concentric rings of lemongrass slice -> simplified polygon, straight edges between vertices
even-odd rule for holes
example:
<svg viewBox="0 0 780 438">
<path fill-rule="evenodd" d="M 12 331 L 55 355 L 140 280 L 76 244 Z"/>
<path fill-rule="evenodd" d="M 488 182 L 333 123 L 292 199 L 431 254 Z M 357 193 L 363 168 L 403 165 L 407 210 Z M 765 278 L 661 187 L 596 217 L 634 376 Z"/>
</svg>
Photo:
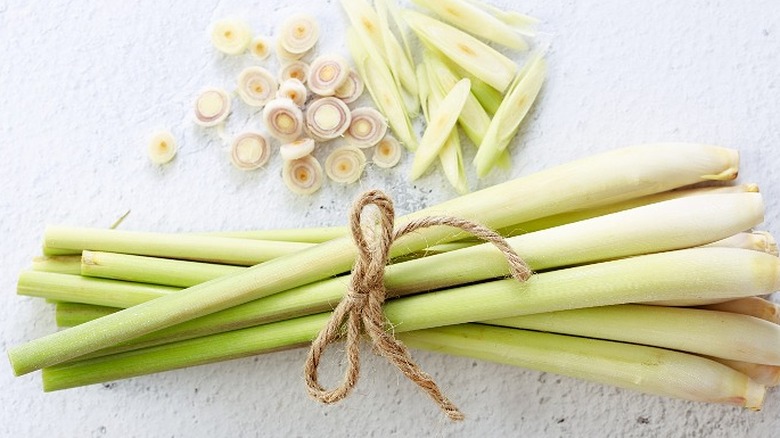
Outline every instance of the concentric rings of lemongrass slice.
<svg viewBox="0 0 780 438">
<path fill-rule="evenodd" d="M 302 135 L 304 122 L 302 111 L 291 99 L 285 98 L 276 98 L 267 103 L 263 111 L 263 120 L 266 128 L 271 136 L 280 140 L 288 142 L 293 141 Z"/>
<path fill-rule="evenodd" d="M 245 21 L 234 19 L 221 19 L 213 24 L 211 28 L 211 39 L 212 43 L 217 50 L 229 55 L 237 55 L 245 51 L 250 43 L 251 39 L 251 30 Z"/>
<path fill-rule="evenodd" d="M 176 154 L 177 150 L 177 142 L 171 133 L 167 131 L 158 131 L 152 135 L 147 146 L 147 153 L 150 160 L 154 163 L 160 165 L 170 162 Z"/>
<path fill-rule="evenodd" d="M 317 57 L 311 64 L 307 80 L 309 89 L 315 94 L 322 96 L 331 96 L 335 94 L 335 90 L 344 84 L 347 79 L 350 70 L 346 60 L 342 56 L 330 54 Z"/>
<path fill-rule="evenodd" d="M 281 83 L 276 95 L 279 98 L 287 98 L 292 100 L 297 106 L 302 107 L 304 106 L 307 98 L 307 90 L 304 84 L 297 79 L 287 79 Z"/>
<path fill-rule="evenodd" d="M 343 84 L 334 91 L 334 96 L 340 99 L 346 103 L 351 103 L 358 99 L 364 90 L 364 83 L 358 74 L 354 69 L 350 69 L 347 78 Z"/>
<path fill-rule="evenodd" d="M 274 45 L 275 50 L 277 55 L 280 60 L 285 61 L 295 61 L 300 59 L 306 54 L 304 53 L 298 54 L 292 53 L 288 51 L 283 47 L 279 38 L 276 38 Z"/>
<path fill-rule="evenodd" d="M 271 42 L 269 38 L 265 36 L 261 35 L 256 35 L 251 41 L 249 45 L 249 50 L 251 54 L 261 60 L 267 59 L 269 57 L 271 50 Z"/>
<path fill-rule="evenodd" d="M 397 139 L 387 134 L 375 147 L 372 157 L 372 163 L 381 168 L 390 168 L 395 166 L 401 159 L 403 152 L 402 147 Z"/>
<path fill-rule="evenodd" d="M 216 88 L 210 88 L 201 92 L 196 99 L 194 105 L 194 110 L 195 122 L 199 125 L 205 127 L 215 126 L 223 122 L 229 114 L 231 106 L 231 101 L 229 96 L 226 91 Z"/>
<path fill-rule="evenodd" d="M 306 62 L 297 60 L 286 63 L 280 69 L 279 77 L 280 81 L 284 81 L 288 79 L 296 79 L 305 84 L 309 73 L 310 67 Z"/>
<path fill-rule="evenodd" d="M 319 25 L 314 17 L 308 14 L 300 13 L 288 17 L 280 26 L 278 38 L 282 47 L 289 53 L 294 54 L 303 54 L 309 51 L 315 45 L 319 38 L 320 34 L 320 30 Z"/>
<path fill-rule="evenodd" d="M 351 122 L 348 128 L 345 132 L 345 138 L 352 144 L 361 148 L 367 148 L 376 145 L 385 135 L 387 131 L 387 122 L 383 115 L 375 109 L 370 107 L 361 107 L 351 110 Z"/>
<path fill-rule="evenodd" d="M 251 66 L 242 70 L 238 77 L 238 95 L 246 104 L 255 107 L 262 107 L 269 101 L 274 98 L 278 87 L 276 80 L 272 74 L 265 68 L 257 66 Z"/>
<path fill-rule="evenodd" d="M 360 149 L 351 145 L 347 145 L 336 148 L 332 151 L 326 159 L 325 164 L 325 171 L 329 178 L 335 182 L 347 184 L 353 183 L 359 179 L 362 174 L 366 164 L 366 158 L 364 152 Z"/>
<path fill-rule="evenodd" d="M 295 141 L 281 145 L 280 148 L 280 154 L 283 160 L 295 160 L 311 154 L 315 148 L 315 143 L 313 139 L 309 138 L 302 138 Z"/>
<path fill-rule="evenodd" d="M 284 161 L 282 174 L 283 180 L 288 189 L 297 194 L 302 195 L 307 195 L 315 192 L 320 189 L 324 181 L 324 177 L 322 167 L 313 155 L 308 155 L 295 160 Z"/>
<path fill-rule="evenodd" d="M 314 100 L 310 103 L 306 111 L 306 128 L 309 134 L 317 140 L 322 141 L 332 140 L 344 134 L 351 122 L 351 112 L 344 102 L 334 97 L 325 97 Z"/>
<path fill-rule="evenodd" d="M 252 170 L 261 167 L 266 164 L 270 156 L 270 148 L 268 139 L 262 134 L 258 132 L 247 132 L 238 135 L 232 140 L 230 148 L 230 155 L 232 164 L 239 169 L 244 170 Z"/>
</svg>

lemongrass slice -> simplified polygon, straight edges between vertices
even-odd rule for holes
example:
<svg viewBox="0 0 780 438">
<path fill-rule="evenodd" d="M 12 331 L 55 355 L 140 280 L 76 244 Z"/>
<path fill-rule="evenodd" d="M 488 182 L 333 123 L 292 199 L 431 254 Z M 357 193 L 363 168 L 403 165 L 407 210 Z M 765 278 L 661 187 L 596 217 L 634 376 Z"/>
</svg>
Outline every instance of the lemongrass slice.
<svg viewBox="0 0 780 438">
<path fill-rule="evenodd" d="M 251 54 L 258 58 L 262 60 L 267 59 L 270 54 L 270 40 L 266 36 L 258 35 L 253 38 L 250 43 L 249 48 Z"/>
<path fill-rule="evenodd" d="M 256 107 L 262 107 L 269 101 L 274 98 L 278 85 L 273 75 L 267 69 L 257 66 L 252 66 L 244 69 L 238 76 L 238 93 L 240 98 L 248 105 Z"/>
<path fill-rule="evenodd" d="M 273 137 L 283 141 L 292 141 L 298 138 L 303 132 L 303 115 L 300 109 L 292 100 L 285 98 L 276 98 L 267 103 L 263 111 L 263 118 L 266 128 Z"/>
<path fill-rule="evenodd" d="M 394 137 L 387 135 L 377 144 L 372 157 L 372 162 L 376 165 L 382 168 L 390 168 L 395 166 L 400 161 L 402 154 L 402 148 L 399 142 Z"/>
<path fill-rule="evenodd" d="M 334 95 L 337 88 L 344 84 L 347 79 L 350 69 L 345 59 L 338 55 L 324 55 L 315 59 L 311 64 L 307 80 L 309 88 L 312 92 L 321 96 L 330 96 Z"/>
<path fill-rule="evenodd" d="M 151 161 L 156 164 L 164 164 L 170 162 L 174 157 L 177 151 L 177 144 L 175 139 L 171 133 L 167 131 L 158 131 L 150 138 L 147 149 L 148 155 Z"/>
<path fill-rule="evenodd" d="M 349 128 L 351 121 L 351 112 L 344 102 L 334 97 L 325 97 L 314 100 L 308 107 L 306 113 L 306 127 L 309 133 L 316 139 L 324 141 L 330 140 L 341 136 Z"/>
<path fill-rule="evenodd" d="M 346 145 L 335 149 L 328 156 L 325 163 L 325 171 L 329 178 L 335 182 L 347 184 L 353 183 L 359 179 L 363 172 L 366 162 L 366 158 L 364 153 L 361 149 L 351 145 Z"/>
<path fill-rule="evenodd" d="M 248 25 L 242 20 L 230 19 L 221 19 L 213 24 L 211 31 L 211 37 L 212 43 L 216 49 L 226 54 L 232 55 L 236 55 L 245 51 L 249 45 L 251 40 L 251 31 Z"/>
<path fill-rule="evenodd" d="M 281 81 L 285 81 L 289 79 L 296 79 L 305 84 L 306 83 L 310 68 L 309 64 L 299 60 L 297 60 L 284 64 L 281 69 L 279 76 Z"/>
<path fill-rule="evenodd" d="M 297 54 L 303 54 L 309 51 L 316 43 L 319 38 L 320 33 L 320 29 L 318 24 L 314 17 L 308 14 L 302 13 L 289 17 L 282 23 L 278 37 L 280 44 L 288 53 Z"/>
<path fill-rule="evenodd" d="M 346 139 L 352 144 L 361 148 L 366 148 L 374 146 L 385 136 L 387 129 L 387 122 L 383 115 L 375 109 L 370 107 L 362 107 L 351 110 L 351 122 L 345 133 Z"/>
<path fill-rule="evenodd" d="M 276 95 L 277 98 L 287 98 L 291 100 L 300 107 L 304 107 L 307 97 L 307 90 L 304 84 L 299 79 L 287 79 L 280 85 Z"/>
<path fill-rule="evenodd" d="M 346 103 L 351 103 L 358 99 L 364 90 L 364 83 L 358 74 L 354 69 L 350 69 L 347 78 L 343 84 L 335 90 L 334 96 L 340 99 Z"/>
<path fill-rule="evenodd" d="M 251 170 L 256 169 L 264 165 L 269 160 L 270 152 L 269 141 L 263 134 L 256 132 L 246 132 L 235 137 L 231 143 L 231 161 L 234 166 L 242 170 Z"/>
<path fill-rule="evenodd" d="M 295 61 L 301 59 L 306 53 L 297 54 L 287 51 L 281 43 L 281 39 L 277 38 L 275 41 L 275 48 L 277 55 L 281 60 L 288 61 Z"/>
<path fill-rule="evenodd" d="M 323 170 L 316 158 L 311 155 L 306 156 L 295 160 L 285 161 L 283 168 L 283 179 L 287 187 L 293 192 L 300 195 L 306 195 L 311 194 L 320 189 L 323 183 Z"/>
<path fill-rule="evenodd" d="M 289 161 L 299 159 L 311 154 L 315 147 L 315 143 L 313 139 L 307 138 L 302 138 L 295 141 L 281 145 L 280 148 L 280 154 L 283 160 Z"/>
<path fill-rule="evenodd" d="M 230 111 L 231 106 L 231 102 L 227 92 L 221 89 L 213 88 L 202 91 L 195 101 L 194 108 L 195 122 L 204 127 L 210 127 L 215 126 L 223 122 L 227 117 Z"/>
</svg>

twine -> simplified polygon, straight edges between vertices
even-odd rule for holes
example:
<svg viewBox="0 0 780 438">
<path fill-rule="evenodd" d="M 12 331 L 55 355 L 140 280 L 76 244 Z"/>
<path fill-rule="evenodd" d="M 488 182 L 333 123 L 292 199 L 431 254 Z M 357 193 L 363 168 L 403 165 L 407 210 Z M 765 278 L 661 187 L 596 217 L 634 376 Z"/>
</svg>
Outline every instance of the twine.
<svg viewBox="0 0 780 438">
<path fill-rule="evenodd" d="M 386 331 L 387 322 L 381 307 L 386 297 L 384 282 L 384 268 L 388 261 L 390 247 L 395 239 L 421 228 L 443 225 L 459 228 L 495 245 L 507 259 L 511 276 L 521 282 L 527 280 L 531 274 L 530 268 L 516 253 L 501 235 L 479 224 L 459 218 L 444 216 L 431 216 L 414 220 L 394 231 L 394 208 L 391 199 L 378 189 L 363 194 L 353 205 L 350 216 L 350 222 L 352 237 L 358 250 L 358 256 L 354 265 L 348 292 L 335 309 L 328 323 L 313 342 L 306 361 L 305 374 L 309 395 L 325 404 L 332 404 L 346 397 L 357 383 L 360 367 L 359 347 L 361 331 L 365 331 L 372 343 L 375 351 L 400 369 L 404 375 L 423 389 L 439 406 L 451 420 L 461 420 L 465 417 L 458 409 L 441 391 L 431 376 L 422 370 L 412 359 L 407 347 Z M 342 337 L 342 332 L 346 333 L 347 368 L 341 385 L 331 390 L 326 389 L 318 383 L 318 368 L 323 353 L 328 346 Z M 361 228 L 361 213 L 367 205 L 375 205 L 379 211 L 379 231 L 369 240 Z"/>
</svg>

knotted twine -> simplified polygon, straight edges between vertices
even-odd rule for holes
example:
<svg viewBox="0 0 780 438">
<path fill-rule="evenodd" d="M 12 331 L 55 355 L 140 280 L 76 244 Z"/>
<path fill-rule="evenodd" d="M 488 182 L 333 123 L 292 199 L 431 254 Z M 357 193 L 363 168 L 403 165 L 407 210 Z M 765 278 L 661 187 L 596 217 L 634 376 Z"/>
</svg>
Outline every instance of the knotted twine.
<svg viewBox="0 0 780 438">
<path fill-rule="evenodd" d="M 351 234 L 358 251 L 347 293 L 335 309 L 329 321 L 312 343 L 305 365 L 305 374 L 309 395 L 325 404 L 332 404 L 346 397 L 357 383 L 360 367 L 359 348 L 361 328 L 367 333 L 376 352 L 396 366 L 408 378 L 429 394 L 451 420 L 461 420 L 465 417 L 458 409 L 441 391 L 431 376 L 422 370 L 412 359 L 406 346 L 385 330 L 387 323 L 381 307 L 386 297 L 386 289 L 384 285 L 384 269 L 389 257 L 390 247 L 395 240 L 406 234 L 422 228 L 443 225 L 459 228 L 495 245 L 508 260 L 510 275 L 522 283 L 531 276 L 531 269 L 516 253 L 501 235 L 477 223 L 451 216 L 430 216 L 411 221 L 394 231 L 394 207 L 391 199 L 380 190 L 372 190 L 365 193 L 353 204 L 350 215 Z M 328 346 L 342 337 L 342 331 L 346 331 L 346 344 L 347 368 L 341 385 L 332 390 L 327 390 L 318 383 L 318 368 L 322 355 Z M 379 232 L 369 240 L 361 227 L 361 214 L 364 208 L 374 204 L 379 210 Z"/>
</svg>

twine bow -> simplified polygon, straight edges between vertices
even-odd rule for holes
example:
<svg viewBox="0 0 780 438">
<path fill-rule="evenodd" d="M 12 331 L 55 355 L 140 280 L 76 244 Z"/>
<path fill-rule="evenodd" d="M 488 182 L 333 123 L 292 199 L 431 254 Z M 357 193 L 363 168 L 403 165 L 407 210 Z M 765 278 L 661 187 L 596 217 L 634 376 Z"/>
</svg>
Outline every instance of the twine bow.
<svg viewBox="0 0 780 438">
<path fill-rule="evenodd" d="M 531 270 L 509 245 L 505 239 L 495 232 L 477 223 L 449 216 L 431 216 L 411 221 L 394 232 L 394 208 L 391 199 L 378 189 L 364 193 L 355 203 L 350 214 L 350 224 L 352 236 L 358 252 L 347 294 L 335 309 L 328 323 L 313 342 L 306 361 L 305 376 L 310 396 L 326 404 L 332 404 L 346 397 L 357 383 L 360 366 L 359 347 L 361 331 L 366 331 L 373 345 L 374 350 L 391 362 L 407 377 L 429 394 L 451 420 L 463 420 L 463 415 L 458 409 L 441 391 L 430 375 L 426 373 L 413 361 L 407 348 L 385 329 L 387 324 L 381 307 L 386 297 L 384 282 L 384 269 L 389 257 L 390 247 L 395 240 L 406 234 L 422 228 L 439 225 L 446 225 L 462 229 L 483 240 L 493 243 L 506 256 L 511 276 L 521 282 L 530 278 Z M 345 326 L 346 342 L 347 368 L 341 385 L 331 390 L 324 389 L 318 382 L 318 367 L 325 349 L 342 336 L 342 326 Z M 375 205 L 379 211 L 379 230 L 373 240 L 368 240 L 361 227 L 361 213 L 367 205 Z"/>
</svg>

